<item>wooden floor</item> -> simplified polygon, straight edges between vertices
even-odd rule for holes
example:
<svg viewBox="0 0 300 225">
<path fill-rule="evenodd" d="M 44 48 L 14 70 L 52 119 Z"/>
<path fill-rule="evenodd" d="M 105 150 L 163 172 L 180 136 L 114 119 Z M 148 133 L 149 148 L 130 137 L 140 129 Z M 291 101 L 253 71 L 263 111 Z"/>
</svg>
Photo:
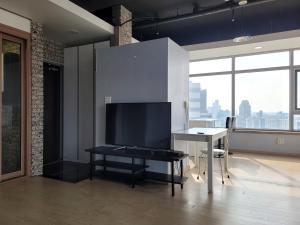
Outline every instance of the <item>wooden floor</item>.
<svg viewBox="0 0 300 225">
<path fill-rule="evenodd" d="M 190 178 L 182 191 L 176 186 L 176 195 L 173 199 L 170 195 L 170 186 L 151 183 L 131 189 L 128 185 L 114 182 L 99 180 L 90 181 L 86 180 L 76 184 L 68 183 L 39 177 L 29 178 L 24 178 L 0 184 L 0 225 L 7 225 L 101 225 L 183 225 L 187 224 L 196 225 L 234 225 L 261 224 L 300 225 L 300 158 L 277 157 L 249 154 L 235 154 L 230 160 L 231 180 L 226 179 L 225 184 L 221 185 L 220 174 L 216 167 L 215 193 L 207 194 L 206 178 L 202 177 L 198 182 L 195 172 L 191 171 Z"/>
</svg>

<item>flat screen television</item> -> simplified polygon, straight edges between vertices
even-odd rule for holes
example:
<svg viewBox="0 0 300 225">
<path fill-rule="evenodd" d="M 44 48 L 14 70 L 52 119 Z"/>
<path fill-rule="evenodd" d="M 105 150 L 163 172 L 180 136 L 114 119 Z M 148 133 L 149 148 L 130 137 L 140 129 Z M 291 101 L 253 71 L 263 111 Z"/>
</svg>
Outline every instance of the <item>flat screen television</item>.
<svg viewBox="0 0 300 225">
<path fill-rule="evenodd" d="M 131 146 L 160 149 L 170 149 L 171 133 L 171 102 L 159 102 L 157 103 L 112 103 L 106 105 L 106 144 L 114 145 Z"/>
</svg>

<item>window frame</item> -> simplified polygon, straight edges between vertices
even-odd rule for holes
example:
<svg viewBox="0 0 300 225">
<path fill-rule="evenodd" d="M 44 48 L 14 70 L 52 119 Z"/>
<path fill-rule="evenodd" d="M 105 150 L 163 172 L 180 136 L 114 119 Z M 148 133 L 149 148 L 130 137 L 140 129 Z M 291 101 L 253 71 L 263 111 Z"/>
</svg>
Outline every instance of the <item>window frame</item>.
<svg viewBox="0 0 300 225">
<path fill-rule="evenodd" d="M 237 128 L 237 131 L 246 131 L 273 133 L 271 132 L 290 133 L 299 133 L 300 135 L 300 130 L 294 130 L 294 115 L 300 115 L 300 108 L 297 108 L 297 84 L 296 75 L 298 71 L 300 74 L 300 65 L 294 65 L 294 51 L 300 50 L 298 47 L 293 49 L 287 49 L 268 51 L 260 51 L 247 54 L 240 54 L 228 56 L 216 57 L 205 58 L 197 60 L 192 60 L 189 62 L 205 61 L 209 60 L 220 59 L 231 58 L 232 68 L 231 66 L 231 71 L 226 71 L 211 73 L 190 74 L 189 77 L 196 77 L 207 76 L 222 75 L 231 74 L 231 78 L 232 82 L 231 86 L 232 90 L 231 91 L 232 95 L 231 104 L 232 104 L 231 115 L 234 116 L 236 115 L 236 107 L 235 100 L 236 96 L 235 89 L 235 81 L 237 73 L 244 73 L 261 72 L 283 70 L 289 70 L 289 113 L 288 111 L 289 117 L 289 127 L 287 130 L 275 129 L 262 129 L 256 128 L 258 129 L 248 128 Z M 236 57 L 250 56 L 266 54 L 270 53 L 283 52 L 289 51 L 289 66 L 284 66 L 274 67 L 253 69 L 241 70 L 235 70 Z"/>
<path fill-rule="evenodd" d="M 193 74 L 189 76 L 189 78 L 198 77 L 207 77 L 222 76 L 227 76 L 231 77 L 230 80 L 231 78 L 231 85 L 232 85 L 232 74 L 229 70 L 229 72 L 227 71 L 225 72 L 209 73 L 204 73 L 200 75 L 197 75 Z M 230 93 L 231 97 L 231 101 L 232 101 L 233 94 L 232 91 L 233 91 L 231 87 L 231 90 L 229 89 L 231 91 Z M 231 110 L 232 110 L 232 106 L 231 108 L 230 106 L 230 111 L 232 116 L 233 112 Z M 192 120 L 194 119 L 190 119 L 190 118 L 189 116 L 189 120 Z M 232 105 L 233 103 L 231 102 L 231 107 Z M 208 74 L 210 75 L 207 75 Z M 190 99 L 189 100 L 190 102 Z"/>
<path fill-rule="evenodd" d="M 294 100 L 295 107 L 295 111 L 300 111 L 300 104 L 298 107 L 298 94 L 300 90 L 297 89 L 300 89 L 300 87 L 298 87 L 298 78 L 299 80 L 298 74 L 300 77 L 300 68 L 295 68 L 294 72 L 295 76 L 294 81 L 295 79 L 295 86 L 294 84 L 295 92 L 295 102 Z"/>
<path fill-rule="evenodd" d="M 270 54 L 275 53 L 280 53 L 287 52 L 290 58 L 290 51 L 291 50 L 276 50 L 274 51 L 270 51 L 254 53 L 245 54 L 239 55 L 235 55 L 234 59 L 241 57 L 254 56 L 258 56 Z M 286 66 L 281 66 L 261 68 L 244 69 L 235 69 L 235 66 L 234 69 L 236 72 L 245 71 L 252 71 L 259 70 L 257 71 L 264 70 L 274 70 L 274 67 L 277 70 L 276 68 L 286 68 L 290 66 L 291 64 L 290 59 L 289 57 L 289 64 Z"/>
<path fill-rule="evenodd" d="M 265 70 L 261 69 L 257 69 L 249 71 L 250 70 L 246 70 L 242 72 L 237 72 L 235 73 L 236 77 L 241 74 L 249 74 L 250 77 L 252 73 L 257 73 L 272 72 L 283 71 L 288 72 L 288 97 L 289 101 L 288 105 L 288 109 L 287 113 L 289 117 L 288 120 L 288 128 L 286 129 L 270 129 L 264 128 L 266 129 L 258 128 L 245 128 L 237 127 L 237 130 L 245 130 L 264 131 L 280 131 L 284 132 L 287 131 L 291 131 L 291 126 L 290 119 L 291 115 L 290 111 L 291 105 L 290 100 L 291 96 L 290 87 L 290 70 L 287 68 L 289 67 L 278 67 L 276 68 L 271 70 L 269 69 Z M 235 109 L 234 113 L 235 113 L 238 106 Z"/>
<path fill-rule="evenodd" d="M 195 77 L 204 76 L 221 75 L 225 75 L 229 73 L 232 73 L 232 68 L 231 66 L 231 70 L 222 71 L 216 72 L 200 73 L 194 74 L 189 74 L 189 77 Z M 232 65 L 233 58 L 230 56 L 223 56 L 225 57 L 220 57 L 210 58 L 198 60 L 190 60 L 189 63 L 204 61 L 216 60 L 227 59 L 231 59 L 231 63 Z"/>
<path fill-rule="evenodd" d="M 293 54 L 292 66 L 300 68 L 300 64 L 296 65 L 295 64 L 295 60 L 294 55 L 295 57 L 295 51 L 300 51 L 300 48 L 294 48 L 296 49 L 292 49 L 290 50 L 294 53 Z"/>
</svg>

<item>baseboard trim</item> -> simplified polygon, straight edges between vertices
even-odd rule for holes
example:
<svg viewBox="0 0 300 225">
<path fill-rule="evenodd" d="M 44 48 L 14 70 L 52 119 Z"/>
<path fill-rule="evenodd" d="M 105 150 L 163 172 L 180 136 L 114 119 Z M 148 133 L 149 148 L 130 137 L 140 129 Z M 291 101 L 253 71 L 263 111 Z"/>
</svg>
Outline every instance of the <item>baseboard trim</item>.
<svg viewBox="0 0 300 225">
<path fill-rule="evenodd" d="M 270 155 L 277 156 L 294 157 L 300 157 L 300 152 L 299 154 L 297 153 L 285 153 L 281 152 L 267 151 L 256 150 L 244 149 L 231 149 L 228 151 L 235 153 L 235 152 L 238 153 L 251 153 L 255 154 Z"/>
</svg>

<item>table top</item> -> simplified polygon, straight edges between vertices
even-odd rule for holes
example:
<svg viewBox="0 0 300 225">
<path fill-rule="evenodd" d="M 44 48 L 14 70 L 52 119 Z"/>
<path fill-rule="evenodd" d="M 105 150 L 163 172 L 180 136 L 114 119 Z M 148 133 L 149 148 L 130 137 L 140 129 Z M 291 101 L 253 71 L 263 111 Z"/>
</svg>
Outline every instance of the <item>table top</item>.
<svg viewBox="0 0 300 225">
<path fill-rule="evenodd" d="M 189 129 L 180 131 L 176 131 L 171 134 L 176 135 L 195 135 L 212 136 L 217 135 L 221 133 L 225 133 L 229 130 L 225 128 L 191 128 Z"/>
</svg>

